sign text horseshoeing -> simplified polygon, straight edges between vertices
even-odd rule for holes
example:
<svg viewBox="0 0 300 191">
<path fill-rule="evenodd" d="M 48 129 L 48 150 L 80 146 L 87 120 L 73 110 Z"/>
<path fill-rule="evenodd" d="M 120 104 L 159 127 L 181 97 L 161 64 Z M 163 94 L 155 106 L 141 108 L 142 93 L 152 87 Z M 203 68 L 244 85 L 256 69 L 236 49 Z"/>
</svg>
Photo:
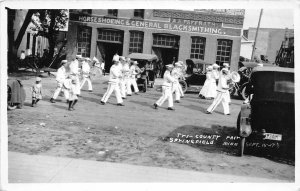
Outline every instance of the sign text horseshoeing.
<svg viewBox="0 0 300 191">
<path fill-rule="evenodd" d="M 157 21 L 145 20 L 138 20 L 123 18 L 110 18 L 103 16 L 90 15 L 70 13 L 70 21 L 82 22 L 89 23 L 102 24 L 122 26 L 142 28 L 153 29 L 164 30 L 179 31 L 184 32 L 203 33 L 219 35 L 234 36 L 240 36 L 241 34 L 241 30 L 239 29 L 227 28 L 222 27 L 202 26 L 197 26 L 185 24 L 172 23 L 168 22 Z"/>
</svg>

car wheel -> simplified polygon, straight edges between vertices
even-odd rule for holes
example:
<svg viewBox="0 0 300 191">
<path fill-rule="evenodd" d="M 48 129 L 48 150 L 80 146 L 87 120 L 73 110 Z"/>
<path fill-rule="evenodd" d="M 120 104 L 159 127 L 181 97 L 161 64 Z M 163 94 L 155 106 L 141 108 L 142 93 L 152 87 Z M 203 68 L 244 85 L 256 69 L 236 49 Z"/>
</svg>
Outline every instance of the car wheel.
<svg viewBox="0 0 300 191">
<path fill-rule="evenodd" d="M 241 93 L 242 98 L 245 100 L 247 99 L 249 95 L 248 96 L 247 89 L 247 84 L 243 85 Z"/>
<path fill-rule="evenodd" d="M 187 88 L 188 86 L 186 82 L 182 80 L 180 80 L 179 83 L 181 86 L 184 94 L 185 92 L 186 94 Z"/>
</svg>

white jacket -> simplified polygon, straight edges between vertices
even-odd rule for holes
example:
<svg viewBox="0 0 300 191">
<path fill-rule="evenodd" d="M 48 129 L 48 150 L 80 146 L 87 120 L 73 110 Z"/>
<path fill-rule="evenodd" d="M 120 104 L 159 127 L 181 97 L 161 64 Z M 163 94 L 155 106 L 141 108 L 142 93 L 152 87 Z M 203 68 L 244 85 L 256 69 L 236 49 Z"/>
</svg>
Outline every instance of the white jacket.
<svg viewBox="0 0 300 191">
<path fill-rule="evenodd" d="M 110 69 L 109 79 L 109 83 L 119 83 L 120 79 L 122 76 L 121 69 L 120 65 L 117 65 L 113 64 Z"/>
<path fill-rule="evenodd" d="M 171 76 L 171 75 L 170 71 L 166 70 L 163 77 L 164 79 L 162 86 L 171 87 L 173 82 L 175 81 L 175 78 Z"/>
<path fill-rule="evenodd" d="M 67 77 L 66 70 L 64 66 L 60 67 L 57 71 L 56 79 L 57 81 L 62 83 L 66 78 Z"/>
<path fill-rule="evenodd" d="M 180 68 L 176 68 L 176 67 L 172 70 L 171 75 L 175 80 L 176 81 L 178 81 L 179 77 L 183 74 L 182 73 Z"/>
<path fill-rule="evenodd" d="M 229 87 L 227 83 L 228 78 L 226 74 L 226 76 L 222 74 L 220 74 L 218 85 L 217 90 L 218 91 L 225 93 L 226 93 L 227 90 L 228 92 Z"/>
<path fill-rule="evenodd" d="M 72 61 L 69 66 L 70 68 L 70 73 L 73 74 L 78 75 L 79 73 L 79 64 L 77 60 L 73 61 Z"/>
</svg>

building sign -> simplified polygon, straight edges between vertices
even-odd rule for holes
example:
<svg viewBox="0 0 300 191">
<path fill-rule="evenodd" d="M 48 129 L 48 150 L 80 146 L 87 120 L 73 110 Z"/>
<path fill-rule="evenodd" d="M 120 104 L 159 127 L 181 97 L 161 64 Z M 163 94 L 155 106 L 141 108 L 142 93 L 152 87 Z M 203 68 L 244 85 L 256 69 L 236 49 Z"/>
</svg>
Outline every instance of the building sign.
<svg viewBox="0 0 300 191">
<path fill-rule="evenodd" d="M 240 16 L 244 16 L 245 14 L 245 9 L 195 9 L 195 11 L 210 13 L 219 14 L 229 15 Z"/>
<path fill-rule="evenodd" d="M 170 10 L 153 10 L 153 15 L 154 17 L 171 18 L 185 19 L 194 20 L 199 20 L 209 22 L 215 22 L 226 23 L 230 24 L 243 25 L 244 18 L 243 16 L 229 15 L 223 15 L 211 13 L 201 12 L 190 12 L 184 11 L 186 12 L 175 11 L 177 12 Z"/>
<path fill-rule="evenodd" d="M 189 25 L 197 26 L 210 27 L 220 27 L 218 28 L 222 27 L 222 23 L 210 22 L 201 21 L 197 20 L 193 20 L 181 19 L 171 18 L 170 22 L 172 23 Z"/>
<path fill-rule="evenodd" d="M 88 15 L 82 14 L 70 13 L 70 21 L 83 22 L 87 23 L 102 24 L 119 26 L 132 27 L 149 29 L 168 30 L 174 31 L 185 32 L 202 33 L 219 35 L 236 36 L 241 36 L 241 29 L 226 28 L 209 26 L 196 26 L 185 24 L 174 23 L 158 21 L 142 20 L 138 20 L 122 18 L 109 18 L 102 16 Z"/>
</svg>

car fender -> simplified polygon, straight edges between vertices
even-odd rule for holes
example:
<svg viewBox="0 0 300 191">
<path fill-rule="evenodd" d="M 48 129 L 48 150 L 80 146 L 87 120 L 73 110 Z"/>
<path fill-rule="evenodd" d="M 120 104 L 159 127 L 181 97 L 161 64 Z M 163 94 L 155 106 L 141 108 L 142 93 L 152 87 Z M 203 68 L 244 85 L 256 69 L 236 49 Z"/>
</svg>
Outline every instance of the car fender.
<svg viewBox="0 0 300 191">
<path fill-rule="evenodd" d="M 239 135 L 242 137 L 247 137 L 252 133 L 251 122 L 251 109 L 250 104 L 243 104 L 241 107 L 240 119 L 239 122 L 240 128 Z"/>
</svg>

